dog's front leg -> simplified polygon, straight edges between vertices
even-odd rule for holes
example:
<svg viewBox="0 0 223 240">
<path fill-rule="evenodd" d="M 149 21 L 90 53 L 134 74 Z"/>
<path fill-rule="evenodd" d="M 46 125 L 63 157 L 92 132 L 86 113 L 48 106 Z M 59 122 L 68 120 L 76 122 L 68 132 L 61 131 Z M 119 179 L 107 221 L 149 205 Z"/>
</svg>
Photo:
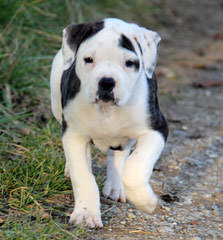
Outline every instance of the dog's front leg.
<svg viewBox="0 0 223 240">
<path fill-rule="evenodd" d="M 132 153 L 127 159 L 123 169 L 123 173 L 122 178 L 127 198 L 131 202 L 138 208 L 146 212 L 151 213 L 155 209 L 157 202 L 157 198 L 152 189 L 148 181 L 152 173 L 154 165 L 160 156 L 165 144 L 164 138 L 162 136 L 159 132 L 151 130 L 147 133 L 143 135 L 138 137 L 136 147 Z"/>
<path fill-rule="evenodd" d="M 63 136 L 63 145 L 65 153 L 66 159 L 68 162 L 70 176 L 74 193 L 75 203 L 75 207 L 73 212 L 70 218 L 70 223 L 74 223 L 78 224 L 85 223 L 89 227 L 102 227 L 102 223 L 101 219 L 100 210 L 99 191 L 94 177 L 92 173 L 90 164 L 87 155 L 89 140 L 79 134 L 72 131 L 68 128 Z"/>
</svg>

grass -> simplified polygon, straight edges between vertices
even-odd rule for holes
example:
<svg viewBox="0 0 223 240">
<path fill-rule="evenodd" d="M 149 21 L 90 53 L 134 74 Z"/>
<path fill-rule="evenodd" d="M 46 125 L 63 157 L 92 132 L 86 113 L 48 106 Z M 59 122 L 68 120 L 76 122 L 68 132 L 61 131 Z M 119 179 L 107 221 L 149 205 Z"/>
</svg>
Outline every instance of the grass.
<svg viewBox="0 0 223 240">
<path fill-rule="evenodd" d="M 64 157 L 60 138 L 61 132 L 60 127 L 51 115 L 49 95 L 49 76 L 52 59 L 61 44 L 61 32 L 64 27 L 71 22 L 77 22 L 96 20 L 106 17 L 119 17 L 149 26 L 150 21 L 154 26 L 151 16 L 162 10 L 161 1 L 153 1 L 149 6 L 146 0 L 133 1 L 109 0 L 104 1 L 94 0 L 65 1 L 61 0 L 0 0 L 0 7 L 1 11 L 0 18 L 0 163 L 0 239 L 79 239 L 87 237 L 84 229 L 80 227 L 72 227 L 67 224 L 73 205 L 71 182 L 64 177 Z M 103 177 L 98 173 L 97 178 L 102 186 Z"/>
</svg>

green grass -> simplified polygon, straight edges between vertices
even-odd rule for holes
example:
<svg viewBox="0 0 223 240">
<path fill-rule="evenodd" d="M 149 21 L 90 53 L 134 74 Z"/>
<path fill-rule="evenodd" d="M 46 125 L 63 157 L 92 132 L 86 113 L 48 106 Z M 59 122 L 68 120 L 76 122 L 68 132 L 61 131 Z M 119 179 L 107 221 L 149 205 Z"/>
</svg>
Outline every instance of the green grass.
<svg viewBox="0 0 223 240">
<path fill-rule="evenodd" d="M 73 205 L 71 182 L 64 177 L 64 165 L 65 161 L 60 139 L 61 133 L 60 126 L 52 116 L 50 111 L 49 88 L 49 74 L 53 57 L 61 45 L 61 33 L 63 28 L 71 22 L 77 22 L 97 20 L 107 17 L 119 17 L 142 24 L 147 27 L 157 25 L 151 16 L 162 10 L 161 1 L 152 1 L 150 6 L 146 0 L 132 1 L 122 0 L 81 0 L 77 1 L 65 0 L 0 0 L 0 7 L 1 11 L 0 18 L 0 239 L 78 239 L 85 238 L 86 233 L 83 228 L 70 226 L 67 224 Z M 98 174 L 97 179 L 101 188 L 104 177 Z M 94 158 L 98 157 L 97 153 Z"/>
</svg>

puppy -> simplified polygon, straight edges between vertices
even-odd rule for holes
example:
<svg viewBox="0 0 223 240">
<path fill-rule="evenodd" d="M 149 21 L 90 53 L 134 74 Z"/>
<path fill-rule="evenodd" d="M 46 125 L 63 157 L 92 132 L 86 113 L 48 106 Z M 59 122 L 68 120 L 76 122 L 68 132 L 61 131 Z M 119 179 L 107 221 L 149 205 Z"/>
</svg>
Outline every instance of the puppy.
<svg viewBox="0 0 223 240">
<path fill-rule="evenodd" d="M 70 25 L 63 30 L 62 48 L 58 52 L 53 61 L 51 75 L 51 95 L 52 111 L 55 117 L 62 125 L 63 134 L 62 139 L 66 160 L 65 175 L 71 177 L 75 201 L 75 207 L 70 219 L 70 223 L 84 223 L 90 227 L 102 227 L 100 208 L 99 191 L 91 167 L 90 144 L 94 143 L 100 150 L 107 153 L 107 178 L 103 190 L 104 196 L 124 203 L 127 199 L 138 208 L 150 214 L 155 208 L 157 203 L 157 198 L 148 182 L 155 164 L 163 150 L 168 133 L 168 128 L 166 120 L 160 110 L 157 95 L 157 81 L 154 71 L 157 58 L 157 46 L 161 39 L 158 33 L 139 26 L 135 24 L 125 22 L 114 18 L 91 23 Z"/>
</svg>

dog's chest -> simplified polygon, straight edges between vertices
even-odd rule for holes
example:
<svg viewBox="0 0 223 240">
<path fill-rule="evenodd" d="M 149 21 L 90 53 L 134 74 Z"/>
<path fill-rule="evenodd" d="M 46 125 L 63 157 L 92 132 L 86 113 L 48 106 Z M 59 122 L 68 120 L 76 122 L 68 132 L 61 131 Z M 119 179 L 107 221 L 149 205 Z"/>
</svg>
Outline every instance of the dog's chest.
<svg viewBox="0 0 223 240">
<path fill-rule="evenodd" d="M 106 151 L 108 147 L 112 146 L 115 147 L 120 145 L 124 145 L 128 139 L 131 129 L 131 124 L 134 124 L 130 122 L 128 122 L 125 118 L 123 114 L 119 114 L 111 109 L 109 111 L 102 109 L 102 111 L 98 112 L 97 117 L 92 121 L 92 125 L 88 125 L 89 132 L 92 139 L 95 145 L 100 149 L 104 151 Z"/>
<path fill-rule="evenodd" d="M 129 138 L 135 138 L 143 131 L 148 127 L 148 116 L 144 106 L 119 108 L 115 106 L 110 106 L 88 105 L 80 107 L 78 103 L 74 101 L 65 111 L 66 115 L 65 117 L 69 127 L 71 125 L 73 129 L 88 137 L 92 139 L 96 146 L 103 151 L 105 151 L 111 146 L 115 147 L 120 145 L 124 145 Z"/>
</svg>

